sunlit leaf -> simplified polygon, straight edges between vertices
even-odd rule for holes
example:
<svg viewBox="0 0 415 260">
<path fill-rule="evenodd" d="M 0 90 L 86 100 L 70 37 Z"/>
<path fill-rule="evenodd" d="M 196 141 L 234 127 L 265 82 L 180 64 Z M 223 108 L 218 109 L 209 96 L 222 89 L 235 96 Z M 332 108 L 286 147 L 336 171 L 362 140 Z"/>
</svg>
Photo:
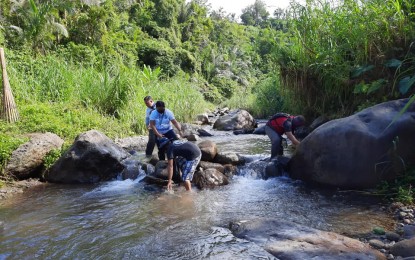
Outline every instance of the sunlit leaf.
<svg viewBox="0 0 415 260">
<path fill-rule="evenodd" d="M 368 87 L 368 85 L 363 82 L 362 82 L 358 84 L 357 84 L 354 89 L 353 93 L 356 94 L 366 93 L 366 91 Z"/>
</svg>

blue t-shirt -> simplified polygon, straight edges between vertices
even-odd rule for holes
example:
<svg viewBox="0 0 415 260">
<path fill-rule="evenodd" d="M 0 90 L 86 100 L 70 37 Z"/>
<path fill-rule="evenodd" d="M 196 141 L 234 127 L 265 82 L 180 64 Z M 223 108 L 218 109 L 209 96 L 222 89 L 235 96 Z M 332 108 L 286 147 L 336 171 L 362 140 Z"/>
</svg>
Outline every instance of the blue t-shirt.
<svg viewBox="0 0 415 260">
<path fill-rule="evenodd" d="M 165 109 L 164 113 L 160 114 L 157 110 L 153 110 L 150 115 L 149 120 L 152 121 L 154 120 L 155 121 L 155 125 L 157 130 L 160 134 L 164 134 L 173 129 L 171 125 L 170 121 L 175 119 L 174 115 L 170 110 L 166 109 Z"/>
<path fill-rule="evenodd" d="M 148 106 L 145 112 L 145 120 L 146 126 L 149 126 L 149 123 L 150 119 L 149 118 L 152 111 L 155 110 L 156 106 L 155 108 L 155 103 L 152 108 L 148 108 Z"/>
</svg>

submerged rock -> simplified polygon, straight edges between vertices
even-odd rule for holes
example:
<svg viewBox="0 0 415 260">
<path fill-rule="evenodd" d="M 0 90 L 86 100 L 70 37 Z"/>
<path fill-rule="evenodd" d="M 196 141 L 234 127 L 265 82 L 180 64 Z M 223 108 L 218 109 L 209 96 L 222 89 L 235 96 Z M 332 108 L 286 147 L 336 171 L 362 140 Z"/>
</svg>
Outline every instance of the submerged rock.
<svg viewBox="0 0 415 260">
<path fill-rule="evenodd" d="M 323 231 L 286 221 L 270 219 L 255 219 L 255 220 L 232 222 L 229 224 L 229 228 L 236 237 L 245 239 L 253 242 L 264 248 L 265 250 L 279 259 L 368 259 L 387 259 L 383 254 L 371 248 L 367 245 L 355 239 L 349 238 L 335 233 Z"/>
</svg>

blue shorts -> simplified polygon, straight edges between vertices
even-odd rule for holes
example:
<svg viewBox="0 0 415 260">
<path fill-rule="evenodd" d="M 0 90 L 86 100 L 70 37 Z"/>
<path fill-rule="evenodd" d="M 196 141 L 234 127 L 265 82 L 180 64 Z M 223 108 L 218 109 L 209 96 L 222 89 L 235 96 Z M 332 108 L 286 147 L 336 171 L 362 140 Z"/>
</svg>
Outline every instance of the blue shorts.
<svg viewBox="0 0 415 260">
<path fill-rule="evenodd" d="M 189 161 L 182 157 L 177 157 L 176 159 L 177 165 L 180 170 L 182 174 L 181 179 L 182 177 L 182 181 L 186 181 L 187 180 L 192 181 L 195 170 L 201 159 L 201 156 L 199 156 L 199 157 L 193 160 Z"/>
</svg>

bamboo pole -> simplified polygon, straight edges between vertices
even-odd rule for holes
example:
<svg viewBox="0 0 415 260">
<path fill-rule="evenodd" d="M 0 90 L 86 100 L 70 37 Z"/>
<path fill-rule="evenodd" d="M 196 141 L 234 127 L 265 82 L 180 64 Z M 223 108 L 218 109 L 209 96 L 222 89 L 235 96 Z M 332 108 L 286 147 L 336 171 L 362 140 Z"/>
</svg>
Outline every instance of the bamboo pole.
<svg viewBox="0 0 415 260">
<path fill-rule="evenodd" d="M 4 119 L 9 122 L 15 122 L 19 120 L 19 114 L 13 96 L 6 70 L 6 63 L 5 59 L 4 50 L 3 48 L 0 48 L 0 58 L 2 70 L 3 87 L 2 98 L 2 108 L 0 112 L 0 116 Z"/>
</svg>

